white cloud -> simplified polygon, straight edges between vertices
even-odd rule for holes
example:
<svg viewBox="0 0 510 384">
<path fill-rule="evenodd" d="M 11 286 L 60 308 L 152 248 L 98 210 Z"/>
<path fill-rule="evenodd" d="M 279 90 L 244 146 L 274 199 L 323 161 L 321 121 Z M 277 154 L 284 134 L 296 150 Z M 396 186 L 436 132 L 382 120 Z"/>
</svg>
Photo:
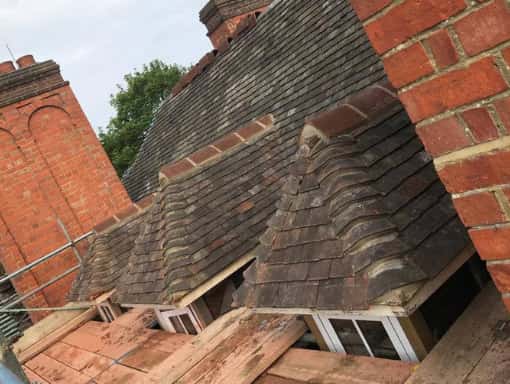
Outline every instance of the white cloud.
<svg viewBox="0 0 510 384">
<path fill-rule="evenodd" d="M 71 84 L 94 127 L 106 125 L 112 113 L 109 103 L 109 95 L 116 90 L 115 85 L 122 81 L 124 74 L 156 58 L 185 65 L 196 62 L 211 47 L 205 35 L 206 31 L 199 21 L 198 12 L 207 0 L 4 0 L 0 0 L 0 61 L 10 59 L 4 44 L 8 42 L 17 57 L 32 52 L 38 61 L 52 59 L 61 64 L 63 75 Z"/>
</svg>

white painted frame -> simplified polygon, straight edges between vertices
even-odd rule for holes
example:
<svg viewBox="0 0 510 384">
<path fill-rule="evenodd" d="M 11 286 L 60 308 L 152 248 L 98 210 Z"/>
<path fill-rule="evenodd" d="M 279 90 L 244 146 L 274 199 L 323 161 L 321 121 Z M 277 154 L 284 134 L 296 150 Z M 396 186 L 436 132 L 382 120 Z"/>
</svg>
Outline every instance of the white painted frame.
<svg viewBox="0 0 510 384">
<path fill-rule="evenodd" d="M 376 321 L 382 324 L 401 360 L 412 362 L 418 362 L 419 360 L 415 351 L 405 333 L 397 317 L 388 316 L 384 317 L 366 316 L 342 316 L 321 314 L 319 313 L 312 316 L 327 345 L 330 350 L 335 352 L 346 353 L 344 348 L 339 338 L 330 321 L 332 319 L 348 320 L 352 321 L 362 341 L 370 356 L 374 357 L 373 353 L 369 345 L 356 321 Z"/>
<path fill-rule="evenodd" d="M 161 327 L 166 331 L 174 333 L 178 333 L 171 321 L 170 318 L 174 318 L 174 320 L 178 321 L 186 334 L 189 334 L 183 322 L 179 316 L 184 315 L 188 315 L 197 333 L 197 334 L 204 330 L 206 325 L 202 323 L 198 315 L 192 306 L 180 309 L 165 310 L 161 309 L 155 309 L 156 316 Z"/>
</svg>

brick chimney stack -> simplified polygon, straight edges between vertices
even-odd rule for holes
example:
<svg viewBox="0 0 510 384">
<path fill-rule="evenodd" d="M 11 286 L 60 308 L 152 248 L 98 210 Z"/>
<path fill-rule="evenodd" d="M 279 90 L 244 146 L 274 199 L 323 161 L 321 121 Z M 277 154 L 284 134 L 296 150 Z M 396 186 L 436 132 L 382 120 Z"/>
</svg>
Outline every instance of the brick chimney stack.
<svg viewBox="0 0 510 384">
<path fill-rule="evenodd" d="M 209 0 L 205 7 L 200 12 L 200 20 L 208 28 L 208 35 L 214 47 L 217 49 L 232 37 L 237 27 L 243 19 L 251 15 L 257 15 L 265 11 L 272 2 L 272 0 Z"/>
<path fill-rule="evenodd" d="M 63 225 L 69 236 L 74 239 L 90 231 L 104 220 L 131 207 L 131 201 L 126 192 L 68 83 L 62 78 L 59 66 L 52 60 L 37 62 L 31 54 L 16 59 L 17 67 L 10 61 L 0 63 L 0 263 L 6 273 L 10 274 L 65 245 L 68 241 L 59 223 Z M 43 289 L 23 301 L 26 307 L 53 307 L 65 304 L 67 295 L 75 276 L 78 262 L 71 250 L 66 250 L 29 271 L 11 280 L 19 295 L 23 296 L 37 289 Z M 36 321 L 47 313 L 32 312 L 32 320 Z M 88 247 L 85 241 L 80 244 L 82 256 Z"/>
</svg>

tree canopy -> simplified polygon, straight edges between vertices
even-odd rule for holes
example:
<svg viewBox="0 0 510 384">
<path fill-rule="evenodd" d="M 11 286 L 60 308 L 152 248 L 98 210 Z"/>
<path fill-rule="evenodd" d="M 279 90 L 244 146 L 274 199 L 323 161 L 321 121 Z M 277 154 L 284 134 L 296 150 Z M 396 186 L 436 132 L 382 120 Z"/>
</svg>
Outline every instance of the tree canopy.
<svg viewBox="0 0 510 384">
<path fill-rule="evenodd" d="M 152 121 L 155 110 L 168 95 L 173 87 L 185 72 L 186 68 L 173 64 L 167 64 L 159 60 L 155 60 L 143 66 L 142 70 L 137 70 L 124 76 L 125 86 L 117 85 L 118 91 L 115 95 L 111 95 L 111 104 L 117 113 L 110 121 L 106 130 L 100 129 L 99 138 L 104 148 L 111 160 L 120 177 L 127 170 L 134 160 L 145 137 L 147 131 Z"/>
</svg>

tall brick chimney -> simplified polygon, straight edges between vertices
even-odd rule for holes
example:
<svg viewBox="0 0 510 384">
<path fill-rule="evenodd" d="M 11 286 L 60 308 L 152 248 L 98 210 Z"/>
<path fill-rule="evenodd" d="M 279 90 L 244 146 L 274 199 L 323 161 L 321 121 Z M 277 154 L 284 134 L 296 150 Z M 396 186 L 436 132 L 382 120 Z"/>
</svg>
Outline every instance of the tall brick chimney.
<svg viewBox="0 0 510 384">
<path fill-rule="evenodd" d="M 12 62 L 0 63 L 0 262 L 7 273 L 11 273 L 53 251 L 68 242 L 58 223 L 59 220 L 73 239 L 82 235 L 107 218 L 131 206 L 131 202 L 69 85 L 61 76 L 59 67 L 53 60 L 37 63 L 30 54 L 17 59 L 18 70 Z M 70 249 L 11 281 L 21 296 L 43 285 L 77 265 L 77 261 Z M 51 307 L 63 305 L 75 275 L 72 273 L 24 301 L 25 307 Z M 36 320 L 42 316 L 37 312 L 31 319 Z"/>
<path fill-rule="evenodd" d="M 209 0 L 205 7 L 200 12 L 200 21 L 205 24 L 208 30 L 208 35 L 214 47 L 218 48 L 226 41 L 233 36 L 237 26 L 242 20 L 250 15 L 257 14 L 264 12 L 273 0 Z"/>
<path fill-rule="evenodd" d="M 433 158 L 439 175 L 447 189 L 452 195 L 456 209 L 467 228 L 481 258 L 486 261 L 488 268 L 510 312 L 510 37 L 510 4 L 508 0 L 481 0 L 467 2 L 463 0 L 405 0 L 401 1 L 381 0 L 351 0 L 374 48 L 382 58 L 387 74 L 412 120 L 416 125 L 418 135 Z"/>
</svg>

